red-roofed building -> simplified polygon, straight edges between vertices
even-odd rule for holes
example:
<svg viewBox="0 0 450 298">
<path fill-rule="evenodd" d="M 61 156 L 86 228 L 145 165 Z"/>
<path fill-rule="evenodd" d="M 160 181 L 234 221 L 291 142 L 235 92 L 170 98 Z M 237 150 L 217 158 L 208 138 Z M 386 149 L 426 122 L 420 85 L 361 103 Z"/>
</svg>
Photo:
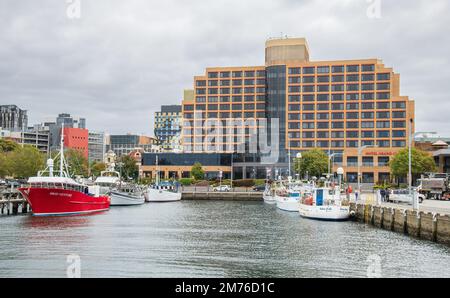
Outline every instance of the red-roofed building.
<svg viewBox="0 0 450 298">
<path fill-rule="evenodd" d="M 87 129 L 77 128 L 64 128 L 64 147 L 77 150 L 82 151 L 85 157 L 88 158 L 88 131 Z"/>
</svg>

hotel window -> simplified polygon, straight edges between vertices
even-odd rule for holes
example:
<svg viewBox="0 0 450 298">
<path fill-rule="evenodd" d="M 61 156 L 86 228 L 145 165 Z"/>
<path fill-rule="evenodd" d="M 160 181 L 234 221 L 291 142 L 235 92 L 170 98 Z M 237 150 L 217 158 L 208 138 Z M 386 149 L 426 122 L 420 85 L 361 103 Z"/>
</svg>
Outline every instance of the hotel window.
<svg viewBox="0 0 450 298">
<path fill-rule="evenodd" d="M 305 138 L 310 139 L 314 138 L 314 132 L 303 132 L 302 134 L 302 138 Z"/>
<path fill-rule="evenodd" d="M 344 82 L 345 79 L 343 78 L 345 78 L 344 75 L 333 75 L 332 78 L 332 82 Z"/>
<path fill-rule="evenodd" d="M 377 121 L 376 127 L 379 128 L 390 128 L 390 122 L 388 121 Z"/>
<path fill-rule="evenodd" d="M 300 129 L 300 123 L 298 122 L 289 122 L 288 125 L 288 129 Z"/>
<path fill-rule="evenodd" d="M 265 79 L 257 79 L 256 82 L 257 85 L 265 85 L 265 81 L 266 83 Z"/>
<path fill-rule="evenodd" d="M 255 109 L 255 105 L 253 104 L 246 103 L 245 105 L 244 103 L 244 110 L 253 110 Z"/>
<path fill-rule="evenodd" d="M 317 78 L 317 82 L 320 83 L 328 83 L 329 81 L 329 76 L 318 76 Z"/>
<path fill-rule="evenodd" d="M 234 79 L 232 82 L 234 87 L 235 86 L 242 86 L 242 80 L 238 79 L 240 80 L 237 79 Z"/>
<path fill-rule="evenodd" d="M 255 72 L 253 71 L 245 71 L 244 76 L 247 77 L 254 77 L 255 76 Z"/>
<path fill-rule="evenodd" d="M 332 129 L 343 129 L 344 127 L 344 122 L 332 122 Z"/>
<path fill-rule="evenodd" d="M 384 157 L 384 156 L 382 157 L 378 157 L 378 166 L 389 166 L 389 157 Z"/>
<path fill-rule="evenodd" d="M 347 100 L 359 100 L 359 95 L 358 93 L 354 93 L 352 94 L 347 94 L 346 97 Z"/>
<path fill-rule="evenodd" d="M 332 73 L 343 73 L 344 71 L 344 66 L 332 66 Z"/>
<path fill-rule="evenodd" d="M 377 83 L 377 90 L 389 90 L 390 88 L 390 84 L 388 83 Z"/>
<path fill-rule="evenodd" d="M 300 87 L 298 86 L 289 86 L 288 88 L 288 92 L 291 93 L 300 93 Z"/>
<path fill-rule="evenodd" d="M 359 65 L 348 65 L 347 68 L 347 72 L 359 72 Z"/>
<path fill-rule="evenodd" d="M 306 148 L 310 148 L 314 147 L 314 142 L 312 141 L 303 141 L 302 143 L 302 147 Z"/>
<path fill-rule="evenodd" d="M 373 119 L 374 117 L 374 113 L 372 112 L 362 112 L 361 114 L 361 118 L 364 119 Z"/>
<path fill-rule="evenodd" d="M 265 93 L 265 87 L 256 87 L 256 91 L 254 92 L 259 93 Z"/>
<path fill-rule="evenodd" d="M 242 110 L 242 104 L 232 104 L 232 110 Z"/>
<path fill-rule="evenodd" d="M 352 82 L 359 81 L 359 75 L 357 74 L 350 74 L 352 75 L 347 75 L 347 79 L 346 79 L 348 82 Z"/>
<path fill-rule="evenodd" d="M 244 85 L 248 86 L 250 85 L 254 85 L 255 81 L 254 79 L 245 79 L 244 81 Z"/>
<path fill-rule="evenodd" d="M 392 108 L 395 109 L 405 109 L 406 107 L 406 102 L 393 102 L 392 104 Z"/>
<path fill-rule="evenodd" d="M 232 96 L 232 101 L 235 102 L 241 102 L 242 100 L 242 96 Z"/>
<path fill-rule="evenodd" d="M 254 116 L 254 112 L 245 112 L 244 115 L 244 117 L 248 119 L 249 118 L 253 118 Z"/>
<path fill-rule="evenodd" d="M 308 102 L 313 101 L 315 100 L 315 96 L 313 95 L 303 95 L 303 101 Z"/>
<path fill-rule="evenodd" d="M 198 110 L 202 111 L 206 110 L 206 105 L 202 104 L 200 105 L 196 105 L 196 110 Z"/>
<path fill-rule="evenodd" d="M 392 127 L 395 128 L 406 128 L 406 122 L 404 121 L 393 121 L 392 123 Z"/>
<path fill-rule="evenodd" d="M 406 135 L 406 131 L 404 130 L 393 130 L 392 133 L 392 137 L 397 138 L 401 137 L 405 137 Z"/>
<path fill-rule="evenodd" d="M 266 116 L 265 112 L 256 112 L 256 117 L 259 118 L 266 118 Z"/>
<path fill-rule="evenodd" d="M 362 84 L 361 86 L 361 90 L 364 91 L 370 91 L 374 90 L 374 84 Z"/>
<path fill-rule="evenodd" d="M 328 120 L 329 118 L 329 114 L 327 113 L 317 113 L 317 119 L 320 120 Z"/>
<path fill-rule="evenodd" d="M 228 71 L 226 72 L 221 72 L 220 75 L 221 78 L 229 78 L 230 76 L 230 72 Z"/>
<path fill-rule="evenodd" d="M 357 112 L 347 112 L 346 116 L 348 120 L 349 119 L 358 119 L 359 115 L 359 113 Z"/>
<path fill-rule="evenodd" d="M 290 143 L 290 147 L 297 148 L 295 147 L 300 147 L 300 142 L 298 141 L 291 141 Z"/>
<path fill-rule="evenodd" d="M 317 88 L 317 92 L 329 92 L 329 85 L 318 85 Z"/>
<path fill-rule="evenodd" d="M 332 141 L 331 143 L 331 147 L 336 148 L 340 148 L 344 147 L 344 142 L 342 141 Z M 338 158 L 342 158 L 340 156 L 339 157 L 335 157 L 335 163 L 339 162 L 338 161 Z"/>
<path fill-rule="evenodd" d="M 390 141 L 388 140 L 378 140 L 377 143 L 378 147 L 383 147 L 385 148 L 390 147 Z"/>
<path fill-rule="evenodd" d="M 205 103 L 206 101 L 206 97 L 202 96 L 198 96 L 197 98 L 196 96 L 196 102 L 199 103 Z"/>
<path fill-rule="evenodd" d="M 289 84 L 300 84 L 301 82 L 301 77 L 289 77 L 288 82 L 289 80 Z"/>
<path fill-rule="evenodd" d="M 361 128 L 374 128 L 374 122 L 372 121 L 365 121 L 361 122 Z"/>
<path fill-rule="evenodd" d="M 318 132 L 317 133 L 317 138 L 323 138 L 321 139 L 325 138 L 329 138 L 329 133 L 324 131 L 320 131 Z"/>
<path fill-rule="evenodd" d="M 233 94 L 241 94 L 242 92 L 242 88 L 233 88 Z"/>
<path fill-rule="evenodd" d="M 346 133 L 346 137 L 349 138 L 358 138 L 359 136 L 358 131 L 347 131 Z"/>
<path fill-rule="evenodd" d="M 288 107 L 288 111 L 299 111 L 301 110 L 300 105 L 301 104 L 290 104 Z"/>
<path fill-rule="evenodd" d="M 357 84 L 349 84 L 345 85 L 347 86 L 347 91 L 359 91 L 359 85 Z"/>
<path fill-rule="evenodd" d="M 300 67 L 296 67 L 294 68 L 290 68 L 289 67 L 288 72 L 290 75 L 294 75 L 301 74 L 301 69 Z"/>
<path fill-rule="evenodd" d="M 329 142 L 327 141 L 317 141 L 317 147 L 322 148 L 328 148 L 329 146 Z"/>
<path fill-rule="evenodd" d="M 390 107 L 390 103 L 388 102 L 377 102 L 377 109 L 389 109 Z"/>
<path fill-rule="evenodd" d="M 328 129 L 329 127 L 329 122 L 317 122 L 317 129 Z"/>
<path fill-rule="evenodd" d="M 221 94 L 230 94 L 230 88 L 221 88 L 220 91 Z"/>
<path fill-rule="evenodd" d="M 248 94 L 249 93 L 255 93 L 255 88 L 253 87 L 245 87 L 244 89 L 244 93 Z"/>
<path fill-rule="evenodd" d="M 358 110 L 359 108 L 359 104 L 357 103 L 347 103 L 346 105 L 346 109 L 349 110 Z"/>
<path fill-rule="evenodd" d="M 208 102 L 218 102 L 218 97 L 216 96 L 209 96 L 208 98 Z"/>
<path fill-rule="evenodd" d="M 218 78 L 218 73 L 216 72 L 209 72 L 208 74 L 208 78 Z"/>
<path fill-rule="evenodd" d="M 265 70 L 259 70 L 256 72 L 256 76 L 259 77 L 265 77 L 266 73 Z"/>
<path fill-rule="evenodd" d="M 306 85 L 308 86 L 303 86 L 303 92 L 314 92 L 315 90 L 315 86 L 313 85 Z"/>
<path fill-rule="evenodd" d="M 358 141 L 346 141 L 346 147 L 353 148 L 357 148 L 358 146 Z M 348 160 L 347 163 L 347 165 L 350 166 L 356 166 L 357 164 L 357 163 L 356 160 L 354 164 L 349 164 Z"/>
<path fill-rule="evenodd" d="M 296 139 L 300 138 L 300 133 L 298 132 L 289 132 L 288 135 L 290 139 Z"/>
<path fill-rule="evenodd" d="M 305 129 L 314 129 L 315 127 L 314 122 L 305 122 L 302 124 L 302 128 Z"/>
<path fill-rule="evenodd" d="M 377 131 L 377 138 L 389 138 L 390 136 L 390 131 Z"/>
<path fill-rule="evenodd" d="M 392 142 L 392 146 L 395 147 L 406 147 L 406 141 L 398 140 L 393 140 Z"/>
<path fill-rule="evenodd" d="M 346 125 L 347 129 L 354 129 L 359 128 L 359 122 L 350 121 L 346 123 L 348 124 Z"/>
<path fill-rule="evenodd" d="M 221 80 L 220 82 L 220 86 L 230 86 L 230 80 Z"/>
<path fill-rule="evenodd" d="M 313 76 L 304 76 L 303 79 L 303 83 L 314 83 L 315 81 L 315 77 Z"/>
<path fill-rule="evenodd" d="M 374 132 L 372 131 L 362 131 L 361 134 L 362 138 L 373 138 L 374 136 Z"/>
<path fill-rule="evenodd" d="M 254 95 L 245 95 L 244 97 L 244 101 L 249 102 L 251 102 L 255 100 L 255 99 Z"/>
<path fill-rule="evenodd" d="M 372 74 L 362 74 L 361 76 L 361 80 L 364 81 L 374 81 L 374 75 Z"/>
<path fill-rule="evenodd" d="M 329 110 L 329 104 L 317 104 L 317 110 Z"/>
<path fill-rule="evenodd" d="M 206 81 L 204 80 L 198 80 L 200 81 L 196 81 L 196 86 L 199 87 L 205 87 L 206 85 Z"/>
<path fill-rule="evenodd" d="M 402 111 L 393 111 L 392 114 L 392 118 L 406 118 L 406 112 Z"/>
<path fill-rule="evenodd" d="M 221 102 L 229 102 L 230 101 L 230 97 L 228 96 L 221 96 L 220 99 Z"/>
<path fill-rule="evenodd" d="M 344 94 L 332 94 L 332 100 L 335 101 L 339 101 L 344 100 Z"/>
<path fill-rule="evenodd" d="M 196 94 L 201 95 L 207 94 L 206 93 L 206 89 L 196 89 Z"/>
<path fill-rule="evenodd" d="M 362 72 L 370 72 L 375 70 L 375 65 L 373 64 L 364 64 L 366 65 L 362 65 Z"/>
<path fill-rule="evenodd" d="M 374 103 L 370 102 L 364 102 L 363 104 L 362 102 L 362 106 L 361 104 L 363 110 L 369 110 L 374 109 Z"/>
<path fill-rule="evenodd" d="M 390 73 L 378 73 L 377 76 L 377 80 L 380 81 L 385 81 L 390 80 Z"/>
<path fill-rule="evenodd" d="M 303 113 L 302 116 L 302 120 L 314 120 L 315 118 L 315 114 L 313 113 Z"/>
<path fill-rule="evenodd" d="M 339 139 L 344 138 L 344 132 L 342 131 L 332 131 L 331 134 L 331 138 L 335 138 Z"/>
<path fill-rule="evenodd" d="M 374 93 L 362 93 L 361 98 L 363 100 L 373 100 L 374 98 Z"/>
<path fill-rule="evenodd" d="M 318 66 L 317 68 L 317 72 L 318 74 L 321 73 L 329 73 L 330 71 L 329 66 Z"/>
<path fill-rule="evenodd" d="M 233 118 L 242 118 L 242 113 L 240 112 L 233 112 L 232 115 Z"/>
<path fill-rule="evenodd" d="M 265 101 L 265 95 L 261 95 L 257 94 L 256 97 L 256 101 Z"/>
<path fill-rule="evenodd" d="M 290 102 L 300 102 L 300 95 L 289 95 L 288 100 Z"/>
<path fill-rule="evenodd" d="M 209 119 L 214 118 L 218 118 L 218 113 L 216 112 L 208 112 L 208 117 Z"/>
<path fill-rule="evenodd" d="M 218 94 L 218 88 L 209 88 L 208 90 L 208 94 Z"/>
<path fill-rule="evenodd" d="M 332 113 L 332 118 L 333 120 L 340 119 L 344 119 L 344 113 Z"/>
<path fill-rule="evenodd" d="M 289 113 L 288 116 L 288 120 L 300 120 L 300 114 L 298 113 Z"/>
<path fill-rule="evenodd" d="M 185 105 L 184 108 L 185 111 L 193 111 L 194 110 L 194 106 L 192 105 Z"/>
<path fill-rule="evenodd" d="M 329 94 L 318 94 L 317 97 L 317 101 L 328 101 L 329 99 Z"/>
<path fill-rule="evenodd" d="M 230 105 L 228 104 L 221 104 L 220 106 L 220 110 L 229 110 L 230 109 Z"/>
<path fill-rule="evenodd" d="M 390 117 L 390 112 L 386 112 L 388 111 L 384 112 L 377 112 L 376 115 L 378 119 L 389 119 Z"/>
<path fill-rule="evenodd" d="M 315 107 L 315 105 L 313 104 L 303 104 L 303 110 L 308 111 L 313 111 Z"/>
<path fill-rule="evenodd" d="M 381 100 L 386 99 L 390 99 L 390 93 L 383 92 L 381 93 L 377 93 L 377 99 Z"/>
<path fill-rule="evenodd" d="M 337 85 L 331 85 L 331 91 L 337 91 L 337 92 L 341 91 L 345 91 L 344 85 L 343 84 L 339 84 Z"/>
<path fill-rule="evenodd" d="M 315 67 L 304 67 L 303 70 L 303 74 L 314 74 L 315 72 Z"/>
</svg>

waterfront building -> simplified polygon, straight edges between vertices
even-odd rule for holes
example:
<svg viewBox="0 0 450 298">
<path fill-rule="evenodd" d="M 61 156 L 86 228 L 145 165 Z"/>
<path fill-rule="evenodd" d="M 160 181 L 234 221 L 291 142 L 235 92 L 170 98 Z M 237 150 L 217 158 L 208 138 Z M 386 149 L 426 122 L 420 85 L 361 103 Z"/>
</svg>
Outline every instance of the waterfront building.
<svg viewBox="0 0 450 298">
<path fill-rule="evenodd" d="M 15 105 L 0 105 L 0 128 L 6 130 L 13 131 L 11 132 L 18 131 L 23 131 L 27 129 L 28 125 L 28 120 L 27 111 L 21 109 Z"/>
<path fill-rule="evenodd" d="M 197 162 L 200 162 L 205 173 L 206 179 L 217 177 L 219 176 L 219 172 L 222 171 L 224 179 L 231 179 L 232 161 L 232 154 L 226 153 L 186 153 L 182 154 L 176 153 L 142 153 L 142 164 L 140 168 L 140 171 L 143 176 L 155 178 L 158 170 L 159 170 L 162 179 L 177 178 L 190 178 L 192 166 Z M 158 165 L 155 163 L 158 158 Z"/>
<path fill-rule="evenodd" d="M 414 102 L 407 97 L 400 95 L 400 76 L 391 68 L 384 65 L 380 59 L 368 59 L 311 61 L 307 41 L 303 38 L 283 38 L 266 41 L 265 66 L 235 67 L 218 67 L 206 68 L 205 74 L 194 77 L 194 99 L 183 101 L 184 124 L 182 143 L 185 150 L 196 152 L 204 152 L 205 129 L 196 129 L 196 117 L 221 120 L 227 135 L 228 130 L 225 119 L 239 119 L 244 121 L 250 118 L 261 119 L 279 119 L 279 148 L 280 152 L 278 163 L 271 165 L 260 164 L 257 159 L 258 155 L 243 155 L 241 162 L 236 164 L 243 178 L 248 177 L 249 171 L 264 174 L 267 167 L 275 168 L 286 168 L 290 150 L 292 159 L 297 153 L 319 148 L 328 153 L 333 162 L 332 168 L 334 173 L 339 166 L 344 168 L 346 181 L 357 183 L 358 161 L 360 165 L 361 181 L 365 183 L 373 183 L 390 179 L 389 159 L 401 149 L 406 147 L 409 141 L 409 131 L 414 132 Z M 219 152 L 236 152 L 236 148 L 242 140 L 247 144 L 252 126 L 234 130 L 232 147 L 227 147 L 227 136 L 212 143 L 212 149 L 218 143 Z"/>
<path fill-rule="evenodd" d="M 157 139 L 152 137 L 144 136 L 129 134 L 123 135 L 110 135 L 108 139 L 107 146 L 107 150 L 112 150 L 118 156 L 127 155 L 134 150 L 141 148 L 145 152 L 160 152 L 159 143 Z"/>
<path fill-rule="evenodd" d="M 89 154 L 88 150 L 89 138 L 88 130 L 86 129 L 78 128 L 64 127 L 64 147 L 68 149 L 72 149 L 76 150 L 81 151 L 86 158 L 88 158 L 88 154 Z"/>
<path fill-rule="evenodd" d="M 105 135 L 103 132 L 89 131 L 88 132 L 88 156 L 89 162 L 102 162 L 105 154 Z"/>
<path fill-rule="evenodd" d="M 182 116 L 182 105 L 161 105 L 161 111 L 155 112 L 154 132 L 155 136 L 159 141 L 162 150 L 167 151 L 181 151 L 181 138 Z"/>
<path fill-rule="evenodd" d="M 49 153 L 49 133 L 45 131 L 40 131 L 37 130 L 33 131 L 12 132 L 5 134 L 5 138 L 14 141 L 20 145 L 30 145 L 35 147 L 41 152 L 47 154 Z"/>
</svg>

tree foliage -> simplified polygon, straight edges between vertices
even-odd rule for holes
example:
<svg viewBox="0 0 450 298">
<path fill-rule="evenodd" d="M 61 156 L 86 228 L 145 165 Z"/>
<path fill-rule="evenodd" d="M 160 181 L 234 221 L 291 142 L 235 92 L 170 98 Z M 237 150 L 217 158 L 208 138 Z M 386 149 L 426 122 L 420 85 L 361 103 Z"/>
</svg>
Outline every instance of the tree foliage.
<svg viewBox="0 0 450 298">
<path fill-rule="evenodd" d="M 106 170 L 106 164 L 102 162 L 98 162 L 94 161 L 93 163 L 92 161 L 90 168 L 91 176 L 98 177 L 101 175 L 101 172 Z"/>
<path fill-rule="evenodd" d="M 426 172 L 436 172 L 436 167 L 435 163 L 433 159 L 428 153 L 418 149 L 412 147 L 411 152 L 411 169 L 413 177 L 417 177 Z M 391 160 L 390 165 L 391 172 L 394 176 L 398 178 L 403 177 L 407 177 L 409 170 L 409 152 L 408 148 L 400 150 Z"/>
<path fill-rule="evenodd" d="M 310 177 L 313 176 L 320 177 L 322 174 L 327 172 L 328 168 L 328 164 L 329 160 L 327 154 L 323 151 L 319 149 L 315 149 L 302 153 L 302 158 L 294 158 L 294 167 L 296 172 L 302 177 L 306 175 L 307 172 Z"/>
<path fill-rule="evenodd" d="M 45 164 L 45 155 L 36 148 L 32 146 L 26 145 L 22 147 L 18 146 L 12 151 L 0 153 L 0 175 L 5 176 L 7 175 L 16 178 L 27 178 L 32 176 L 36 176 L 38 171 L 43 169 Z"/>
<path fill-rule="evenodd" d="M 19 146 L 16 142 L 9 140 L 4 139 L 0 139 L 0 152 L 11 152 L 19 148 Z"/>
<path fill-rule="evenodd" d="M 137 164 L 135 159 L 128 155 L 123 155 L 125 156 L 120 157 L 117 163 L 116 164 L 116 171 L 120 172 L 122 177 L 126 179 L 136 180 L 138 178 L 139 174 L 139 168 Z"/>
<path fill-rule="evenodd" d="M 202 164 L 198 162 L 196 162 L 193 166 L 191 170 L 191 174 L 194 179 L 197 180 L 203 180 L 205 177 L 205 173 L 202 167 Z"/>
</svg>

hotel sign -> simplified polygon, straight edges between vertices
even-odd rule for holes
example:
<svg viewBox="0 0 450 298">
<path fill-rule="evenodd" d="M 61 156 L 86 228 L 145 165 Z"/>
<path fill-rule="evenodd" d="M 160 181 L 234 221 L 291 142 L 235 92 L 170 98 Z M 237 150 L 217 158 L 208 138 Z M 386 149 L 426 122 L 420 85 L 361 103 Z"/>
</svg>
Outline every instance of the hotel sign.
<svg viewBox="0 0 450 298">
<path fill-rule="evenodd" d="M 383 153 L 383 151 L 379 152 L 375 151 L 369 151 L 371 152 L 367 152 L 363 155 L 378 156 L 392 156 L 396 154 L 396 152 L 388 152 L 384 151 Z"/>
</svg>

